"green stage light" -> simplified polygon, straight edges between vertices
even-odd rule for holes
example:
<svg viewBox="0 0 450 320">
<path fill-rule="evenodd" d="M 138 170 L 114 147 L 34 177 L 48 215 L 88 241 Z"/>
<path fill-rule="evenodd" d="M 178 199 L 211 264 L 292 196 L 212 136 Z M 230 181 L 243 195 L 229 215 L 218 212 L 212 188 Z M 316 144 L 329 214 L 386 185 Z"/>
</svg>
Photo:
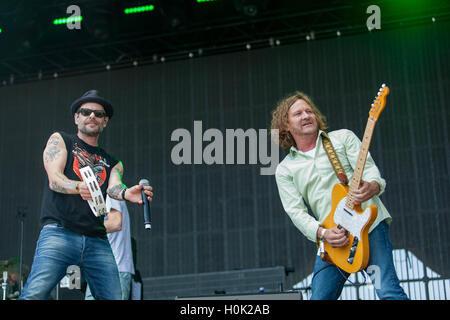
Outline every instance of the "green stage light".
<svg viewBox="0 0 450 320">
<path fill-rule="evenodd" d="M 2 33 L 2 29 L 0 27 L 0 33 Z"/>
<path fill-rule="evenodd" d="M 196 0 L 197 3 L 211 2 L 215 2 L 218 0 Z"/>
<path fill-rule="evenodd" d="M 70 22 L 83 21 L 82 16 L 78 16 L 74 17 L 64 18 L 55 19 L 53 22 L 54 25 L 65 24 L 68 22 Z"/>
<path fill-rule="evenodd" d="M 147 6 L 143 6 L 128 8 L 124 9 L 124 13 L 127 14 L 131 14 L 144 12 L 153 11 L 155 7 L 153 6 L 155 5 L 145 5 Z"/>
</svg>

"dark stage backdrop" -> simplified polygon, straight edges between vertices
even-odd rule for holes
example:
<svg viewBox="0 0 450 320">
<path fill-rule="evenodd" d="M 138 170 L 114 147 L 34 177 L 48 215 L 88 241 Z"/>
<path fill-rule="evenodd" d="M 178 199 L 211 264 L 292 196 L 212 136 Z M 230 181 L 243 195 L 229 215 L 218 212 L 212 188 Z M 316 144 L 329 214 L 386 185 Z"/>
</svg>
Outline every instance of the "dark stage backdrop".
<svg viewBox="0 0 450 320">
<path fill-rule="evenodd" d="M 138 205 L 130 204 L 132 234 L 137 244 L 137 268 L 144 277 L 185 274 L 278 266 L 295 267 L 287 282 L 290 286 L 312 272 L 315 245 L 305 239 L 293 225 L 282 208 L 273 175 L 260 175 L 261 164 L 229 165 L 174 165 L 171 160 L 171 150 L 178 143 L 171 141 L 171 133 L 178 128 L 186 128 L 194 137 L 194 120 L 202 121 L 203 131 L 213 127 L 224 133 L 226 129 L 269 129 L 271 112 L 282 97 L 296 90 L 308 92 L 328 119 L 330 129 L 349 128 L 362 137 L 373 97 L 382 83 L 389 85 L 391 92 L 377 126 L 370 150 L 388 185 L 382 198 L 393 217 L 391 232 L 394 248 L 407 248 L 439 274 L 449 276 L 449 179 L 450 161 L 449 124 L 450 24 L 431 24 L 426 26 L 308 42 L 259 50 L 200 58 L 10 86 L 0 88 L 1 115 L 0 120 L 0 260 L 19 256 L 20 227 L 17 210 L 26 208 L 23 255 L 25 264 L 31 265 L 39 230 L 39 218 L 44 177 L 42 150 L 50 134 L 57 130 L 76 132 L 69 111 L 69 104 L 87 90 L 96 88 L 114 104 L 115 114 L 101 138 L 101 146 L 123 161 L 125 169 L 124 183 L 131 186 L 144 177 L 149 179 L 155 194 L 152 206 L 152 231 L 144 231 L 142 212 Z"/>
</svg>

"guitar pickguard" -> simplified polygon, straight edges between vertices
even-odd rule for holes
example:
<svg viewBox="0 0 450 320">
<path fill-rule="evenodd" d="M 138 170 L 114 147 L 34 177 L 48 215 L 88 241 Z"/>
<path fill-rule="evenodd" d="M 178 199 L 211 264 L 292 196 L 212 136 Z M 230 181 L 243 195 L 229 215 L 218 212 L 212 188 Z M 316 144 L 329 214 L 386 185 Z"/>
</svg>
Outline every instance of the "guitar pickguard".
<svg viewBox="0 0 450 320">
<path fill-rule="evenodd" d="M 342 227 L 350 233 L 354 237 L 361 239 L 361 232 L 362 230 L 369 220 L 371 216 L 371 212 L 370 208 L 366 208 L 361 214 L 353 210 L 347 208 L 345 205 L 347 197 L 343 197 L 338 204 L 335 211 L 334 216 L 334 222 Z"/>
</svg>

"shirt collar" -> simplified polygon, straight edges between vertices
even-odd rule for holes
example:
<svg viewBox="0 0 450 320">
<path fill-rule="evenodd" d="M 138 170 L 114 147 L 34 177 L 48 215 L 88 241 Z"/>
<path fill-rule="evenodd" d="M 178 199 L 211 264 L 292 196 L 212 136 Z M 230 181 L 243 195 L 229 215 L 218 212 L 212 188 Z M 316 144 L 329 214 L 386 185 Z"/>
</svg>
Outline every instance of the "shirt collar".
<svg viewBox="0 0 450 320">
<path fill-rule="evenodd" d="M 323 135 L 329 138 L 328 133 L 319 129 L 319 133 L 316 142 L 316 148 L 319 142 L 320 137 Z M 301 153 L 299 154 L 303 153 L 294 146 L 291 146 L 290 151 L 291 155 L 296 156 L 294 155 Z"/>
</svg>

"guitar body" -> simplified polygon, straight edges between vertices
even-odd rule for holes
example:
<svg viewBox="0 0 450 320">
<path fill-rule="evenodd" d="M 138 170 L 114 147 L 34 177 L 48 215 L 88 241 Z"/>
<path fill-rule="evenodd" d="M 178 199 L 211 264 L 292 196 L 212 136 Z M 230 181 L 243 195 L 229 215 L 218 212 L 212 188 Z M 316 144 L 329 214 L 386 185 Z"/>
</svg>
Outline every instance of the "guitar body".
<svg viewBox="0 0 450 320">
<path fill-rule="evenodd" d="M 327 229 L 337 227 L 341 227 L 348 231 L 349 244 L 345 247 L 335 248 L 325 241 L 324 246 L 326 254 L 332 263 L 348 273 L 354 273 L 366 268 L 369 260 L 369 244 L 368 237 L 369 229 L 377 217 L 377 206 L 373 205 L 369 206 L 363 211 L 360 204 L 352 209 L 345 208 L 349 187 L 339 183 L 333 187 L 332 194 L 332 210 L 323 222 L 323 227 Z"/>
</svg>

